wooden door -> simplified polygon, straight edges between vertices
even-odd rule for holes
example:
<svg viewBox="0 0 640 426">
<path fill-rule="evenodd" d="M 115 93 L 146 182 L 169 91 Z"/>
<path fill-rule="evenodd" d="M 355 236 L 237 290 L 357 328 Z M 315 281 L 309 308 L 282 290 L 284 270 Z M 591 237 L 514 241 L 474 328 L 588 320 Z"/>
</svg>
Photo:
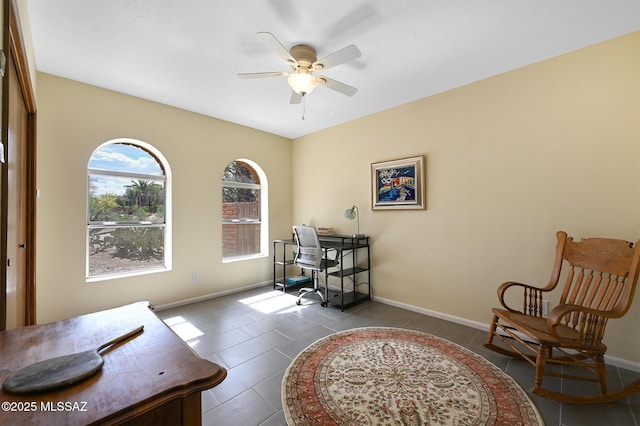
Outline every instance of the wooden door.
<svg viewBox="0 0 640 426">
<path fill-rule="evenodd" d="M 1 168 L 2 172 L 2 195 L 0 201 L 1 210 L 0 243 L 0 330 L 35 324 L 35 207 L 36 185 L 35 180 L 36 152 L 35 147 L 36 117 L 35 98 L 28 68 L 15 1 L 4 2 L 7 29 L 5 27 L 4 51 L 7 57 L 4 77 L 2 83 L 2 143 L 4 147 L 4 163 Z"/>
<path fill-rule="evenodd" d="M 28 286 L 27 257 L 27 228 L 28 218 L 27 201 L 28 197 L 27 188 L 27 155 L 28 151 L 27 126 L 27 113 L 24 100 L 21 92 L 12 58 L 7 61 L 6 77 L 9 81 L 8 88 L 9 106 L 8 117 L 7 164 L 7 268 L 6 295 L 6 329 L 28 325 L 27 304 L 29 290 Z"/>
</svg>

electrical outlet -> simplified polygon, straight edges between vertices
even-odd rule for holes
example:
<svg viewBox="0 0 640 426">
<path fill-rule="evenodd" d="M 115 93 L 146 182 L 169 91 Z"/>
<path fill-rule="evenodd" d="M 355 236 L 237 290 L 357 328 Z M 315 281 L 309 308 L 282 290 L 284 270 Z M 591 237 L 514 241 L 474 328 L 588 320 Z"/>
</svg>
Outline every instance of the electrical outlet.
<svg viewBox="0 0 640 426">
<path fill-rule="evenodd" d="M 549 306 L 549 301 L 547 300 L 542 300 L 542 315 L 543 317 L 547 317 L 548 316 Z"/>
<path fill-rule="evenodd" d="M 198 281 L 199 279 L 199 273 L 197 272 L 193 272 L 192 275 L 192 281 Z"/>
</svg>

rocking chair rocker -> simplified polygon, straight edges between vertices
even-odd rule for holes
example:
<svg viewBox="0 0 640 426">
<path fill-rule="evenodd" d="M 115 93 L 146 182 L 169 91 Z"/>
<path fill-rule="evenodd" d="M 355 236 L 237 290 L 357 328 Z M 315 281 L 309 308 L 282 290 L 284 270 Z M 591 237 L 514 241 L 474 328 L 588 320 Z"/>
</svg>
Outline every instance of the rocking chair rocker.
<svg viewBox="0 0 640 426">
<path fill-rule="evenodd" d="M 640 268 L 640 241 L 634 244 L 621 240 L 598 238 L 588 238 L 576 243 L 562 231 L 556 233 L 557 240 L 555 260 L 550 282 L 542 288 L 515 282 L 507 282 L 498 287 L 498 298 L 504 309 L 494 308 L 492 322 L 485 347 L 505 355 L 526 360 L 536 368 L 535 381 L 532 392 L 543 397 L 562 402 L 579 404 L 611 402 L 628 396 L 640 390 L 640 379 L 611 393 L 607 390 L 605 362 L 604 357 L 607 348 L 602 340 L 608 320 L 622 317 L 630 308 L 638 280 Z M 591 395 L 574 395 L 556 391 L 543 387 L 544 376 L 551 376 L 599 383 L 600 393 Z M 550 310 L 547 318 L 543 317 L 543 294 L 555 289 L 559 281 L 562 267 L 566 261 L 569 268 L 559 304 Z M 507 306 L 505 295 L 521 288 L 522 310 L 517 310 Z M 568 374 L 564 370 L 568 366 L 580 367 L 581 375 Z M 508 348 L 494 344 L 493 338 L 499 338 Z M 559 364 L 561 368 L 547 370 L 547 364 Z"/>
</svg>

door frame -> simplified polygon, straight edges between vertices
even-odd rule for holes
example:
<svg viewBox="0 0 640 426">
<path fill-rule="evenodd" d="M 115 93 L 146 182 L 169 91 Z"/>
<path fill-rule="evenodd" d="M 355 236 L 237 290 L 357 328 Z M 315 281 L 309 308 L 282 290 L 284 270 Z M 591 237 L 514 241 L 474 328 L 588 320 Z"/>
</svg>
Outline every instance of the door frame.
<svg viewBox="0 0 640 426">
<path fill-rule="evenodd" d="M 25 325 L 31 325 L 36 323 L 36 194 L 36 144 L 37 114 L 34 91 L 29 68 L 16 0 L 4 0 L 2 10 L 4 17 L 2 49 L 6 55 L 11 55 L 18 78 L 18 82 L 27 113 L 26 158 L 25 166 L 26 170 L 25 189 L 26 199 L 26 280 L 27 286 L 26 290 Z M 8 181 L 8 167 L 3 164 L 1 172 L 0 219 L 0 330 L 4 330 L 6 326 L 6 297 L 7 271 L 7 235 L 8 211 L 7 207 Z M 8 137 L 8 122 L 9 106 L 8 78 L 2 78 L 2 116 L 1 137 L 5 150 L 5 159 Z M 10 63 L 7 57 L 6 64 Z"/>
</svg>

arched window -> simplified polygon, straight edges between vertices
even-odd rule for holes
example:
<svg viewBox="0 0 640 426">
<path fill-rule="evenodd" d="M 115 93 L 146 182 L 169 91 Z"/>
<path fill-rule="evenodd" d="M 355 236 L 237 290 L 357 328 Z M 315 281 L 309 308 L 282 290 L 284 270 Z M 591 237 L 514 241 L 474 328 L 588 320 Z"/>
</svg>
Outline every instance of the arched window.
<svg viewBox="0 0 640 426">
<path fill-rule="evenodd" d="M 259 166 L 249 160 L 244 159 L 232 161 L 225 169 L 222 178 L 222 246 L 223 260 L 232 260 L 268 254 L 268 236 L 266 214 L 267 210 L 267 189 L 266 176 Z"/>
<path fill-rule="evenodd" d="M 103 144 L 94 151 L 88 163 L 88 238 L 87 275 L 89 280 L 117 275 L 153 272 L 170 269 L 170 233 L 167 228 L 170 209 L 170 169 L 164 157 L 152 146 L 141 141 L 118 139 Z"/>
</svg>

